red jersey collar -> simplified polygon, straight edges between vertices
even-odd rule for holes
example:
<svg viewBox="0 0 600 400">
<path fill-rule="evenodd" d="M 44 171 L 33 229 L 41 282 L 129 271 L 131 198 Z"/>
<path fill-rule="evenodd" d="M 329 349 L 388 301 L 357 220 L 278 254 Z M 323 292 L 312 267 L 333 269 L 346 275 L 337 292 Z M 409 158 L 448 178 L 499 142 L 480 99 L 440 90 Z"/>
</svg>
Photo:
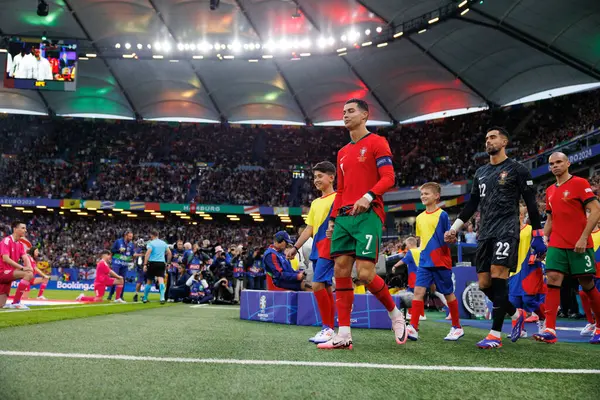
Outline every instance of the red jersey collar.
<svg viewBox="0 0 600 400">
<path fill-rule="evenodd" d="M 430 212 L 426 211 L 426 214 L 430 214 L 428 215 L 436 213 L 439 209 L 440 211 L 440 207 L 437 207 L 434 211 Z"/>
<path fill-rule="evenodd" d="M 571 180 L 574 176 L 575 175 L 571 175 L 571 177 L 561 184 L 559 186 L 558 183 L 553 184 L 557 187 L 557 188 L 562 186 Z"/>
</svg>

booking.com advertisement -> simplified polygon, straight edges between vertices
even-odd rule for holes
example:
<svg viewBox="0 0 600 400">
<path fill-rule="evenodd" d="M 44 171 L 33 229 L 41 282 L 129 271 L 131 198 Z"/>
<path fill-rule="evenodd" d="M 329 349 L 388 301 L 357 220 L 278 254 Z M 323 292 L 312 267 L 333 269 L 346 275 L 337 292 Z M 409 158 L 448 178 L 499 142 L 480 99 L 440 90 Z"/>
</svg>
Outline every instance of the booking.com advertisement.
<svg viewBox="0 0 600 400">
<path fill-rule="evenodd" d="M 46 289 L 51 290 L 55 289 L 62 290 L 85 291 L 94 291 L 94 281 L 75 281 L 71 282 L 55 281 L 49 281 L 47 285 Z M 124 292 L 135 292 L 136 283 L 126 283 L 124 286 Z M 154 293 L 159 293 L 159 291 L 153 284 L 150 291 Z M 10 288 L 16 288 L 18 284 L 18 281 L 13 281 Z M 144 289 L 145 285 L 142 285 L 141 291 L 145 290 Z"/>
</svg>

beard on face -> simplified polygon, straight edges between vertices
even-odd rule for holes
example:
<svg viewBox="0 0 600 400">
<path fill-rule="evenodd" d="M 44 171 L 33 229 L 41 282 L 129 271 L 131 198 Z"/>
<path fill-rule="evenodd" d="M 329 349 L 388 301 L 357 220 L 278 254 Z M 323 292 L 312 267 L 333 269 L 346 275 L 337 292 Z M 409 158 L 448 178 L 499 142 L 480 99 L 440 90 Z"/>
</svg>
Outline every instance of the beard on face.
<svg viewBox="0 0 600 400">
<path fill-rule="evenodd" d="M 499 153 L 500 149 L 496 149 L 496 148 L 491 147 L 487 149 L 486 150 L 489 156 L 490 155 L 495 155 Z"/>
</svg>

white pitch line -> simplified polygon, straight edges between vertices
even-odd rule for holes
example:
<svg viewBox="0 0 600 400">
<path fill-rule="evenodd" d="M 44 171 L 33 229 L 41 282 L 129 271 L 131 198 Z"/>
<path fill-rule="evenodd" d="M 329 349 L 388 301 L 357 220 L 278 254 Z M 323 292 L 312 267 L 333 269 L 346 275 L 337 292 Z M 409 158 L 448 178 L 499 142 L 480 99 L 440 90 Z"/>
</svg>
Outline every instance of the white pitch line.
<svg viewBox="0 0 600 400">
<path fill-rule="evenodd" d="M 600 375 L 600 369 L 555 369 L 533 368 L 511 368 L 467 366 L 455 366 L 435 365 L 429 366 L 362 363 L 324 362 L 300 361 L 268 360 L 247 360 L 235 359 L 197 358 L 158 357 L 142 356 L 114 355 L 75 353 L 31 352 L 0 350 L 0 355 L 24 357 L 39 357 L 81 359 L 99 359 L 133 361 L 167 362 L 180 363 L 211 364 L 248 365 L 298 366 L 309 367 L 324 367 L 374 369 L 401 370 L 439 371 L 450 372 L 462 371 L 471 372 L 484 372 L 544 373 L 561 374 L 595 374 Z"/>
<path fill-rule="evenodd" d="M 192 308 L 196 309 L 200 308 L 209 309 L 213 309 L 232 310 L 239 311 L 239 307 L 219 306 L 210 305 L 206 304 L 201 304 L 197 305 L 193 305 L 189 307 Z"/>
<path fill-rule="evenodd" d="M 102 306 L 120 306 L 125 304 L 115 303 L 111 304 L 111 303 L 101 304 L 85 304 L 69 306 L 62 306 L 54 307 L 40 308 L 32 307 L 28 310 L 8 309 L 0 310 L 0 313 L 21 312 L 43 311 L 50 310 L 61 310 L 77 308 L 97 307 Z M 141 303 L 125 303 L 128 304 L 143 304 Z"/>
<path fill-rule="evenodd" d="M 581 326 L 583 327 L 556 327 L 556 330 L 563 331 L 580 331 L 585 327 Z"/>
</svg>

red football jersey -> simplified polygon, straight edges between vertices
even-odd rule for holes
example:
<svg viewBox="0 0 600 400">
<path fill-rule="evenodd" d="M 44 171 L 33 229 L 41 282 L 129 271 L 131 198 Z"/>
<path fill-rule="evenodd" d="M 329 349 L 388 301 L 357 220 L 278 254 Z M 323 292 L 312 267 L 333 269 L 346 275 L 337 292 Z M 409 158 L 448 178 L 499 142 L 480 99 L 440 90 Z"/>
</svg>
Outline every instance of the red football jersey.
<svg viewBox="0 0 600 400">
<path fill-rule="evenodd" d="M 51 64 L 52 74 L 58 74 L 59 72 L 59 63 L 58 59 L 54 58 L 49 58 L 50 66 Z"/>
<path fill-rule="evenodd" d="M 338 151 L 337 162 L 337 194 L 333 206 L 331 217 L 336 218 L 340 208 L 346 206 L 353 206 L 361 197 L 370 192 L 374 198 L 370 205 L 384 223 L 385 217 L 383 199 L 382 195 L 394 186 L 395 178 L 390 147 L 386 139 L 375 134 L 369 133 L 357 142 L 351 142 Z"/>
<path fill-rule="evenodd" d="M 106 280 L 110 279 L 110 268 L 107 263 L 103 260 L 101 260 L 101 261 L 97 263 L 96 270 L 96 275 L 95 282 L 103 282 Z"/>
<path fill-rule="evenodd" d="M 12 266 L 2 261 L 1 256 L 8 255 L 11 260 L 18 263 L 21 259 L 24 254 L 26 254 L 23 244 L 19 241 L 15 241 L 12 235 L 9 235 L 4 238 L 0 244 L 0 269 L 12 269 Z"/>
<path fill-rule="evenodd" d="M 587 180 L 573 175 L 569 180 L 560 185 L 554 184 L 547 188 L 546 193 L 546 212 L 552 215 L 552 229 L 549 241 L 549 246 L 564 249 L 574 249 L 576 244 L 584 230 L 587 223 L 586 206 L 589 202 L 597 200 Z M 593 242 L 591 234 L 587 242 L 587 248 L 593 248 Z"/>
</svg>

